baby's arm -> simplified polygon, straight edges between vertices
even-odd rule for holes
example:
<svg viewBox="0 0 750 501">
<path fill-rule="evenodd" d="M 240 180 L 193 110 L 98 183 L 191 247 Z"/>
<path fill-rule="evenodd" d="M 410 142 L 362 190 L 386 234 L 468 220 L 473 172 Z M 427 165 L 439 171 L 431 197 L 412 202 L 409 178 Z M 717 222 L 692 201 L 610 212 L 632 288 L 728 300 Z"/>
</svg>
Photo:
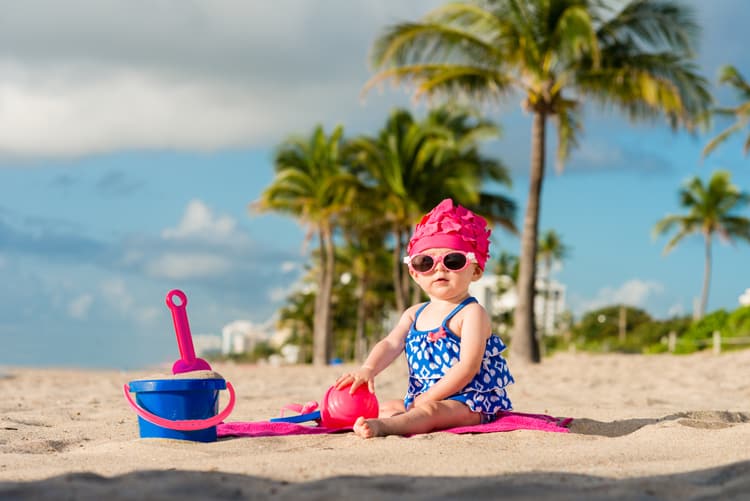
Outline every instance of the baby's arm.
<svg viewBox="0 0 750 501">
<path fill-rule="evenodd" d="M 411 307 L 404 312 L 399 321 L 389 334 L 374 346 L 361 368 L 354 372 L 342 375 L 336 380 L 335 385 L 338 390 L 351 384 L 350 393 L 354 392 L 360 385 L 367 383 L 370 392 L 375 392 L 374 377 L 390 365 L 404 350 L 405 339 L 414 317 L 415 307 Z"/>
<path fill-rule="evenodd" d="M 418 396 L 415 400 L 415 405 L 431 401 L 441 401 L 457 393 L 467 385 L 480 370 L 487 340 L 491 332 L 490 320 L 485 310 L 481 305 L 474 303 L 465 307 L 465 314 L 458 333 L 461 337 L 460 350 L 460 360 L 447 371 L 445 375 L 426 392 Z"/>
</svg>

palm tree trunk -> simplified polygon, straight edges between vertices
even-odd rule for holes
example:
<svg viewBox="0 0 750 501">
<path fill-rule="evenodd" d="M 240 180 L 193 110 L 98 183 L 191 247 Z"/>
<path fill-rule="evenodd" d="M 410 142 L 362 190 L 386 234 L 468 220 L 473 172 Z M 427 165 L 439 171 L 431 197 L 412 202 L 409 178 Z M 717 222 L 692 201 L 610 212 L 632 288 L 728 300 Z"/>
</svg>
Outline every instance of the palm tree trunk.
<svg viewBox="0 0 750 501">
<path fill-rule="evenodd" d="M 320 259 L 321 267 L 318 292 L 315 305 L 313 343 L 313 364 L 319 366 L 328 364 L 332 350 L 331 303 L 335 258 L 333 241 L 331 228 L 324 224 L 319 233 L 320 245 Z"/>
<path fill-rule="evenodd" d="M 703 317 L 706 310 L 711 277 L 711 266 L 712 262 L 711 253 L 711 249 L 712 243 L 710 234 L 705 234 L 705 251 L 704 274 L 703 283 L 700 306 L 698 313 L 698 317 L 699 319 Z"/>
<path fill-rule="evenodd" d="M 366 340 L 365 336 L 366 326 L 366 292 L 369 280 L 369 275 L 366 270 L 360 278 L 357 287 L 357 296 L 358 300 L 356 325 L 355 330 L 355 335 L 354 358 L 356 362 L 363 362 L 366 355 Z"/>
<path fill-rule="evenodd" d="M 512 338 L 512 351 L 521 362 L 534 363 L 540 363 L 539 345 L 536 338 L 536 330 L 534 308 L 536 273 L 536 264 L 540 202 L 544 173 L 545 152 L 546 112 L 536 110 L 534 114 L 532 128 L 531 163 L 529 192 L 521 242 L 521 251 L 517 287 L 518 301 L 514 314 L 514 330 Z"/>
<path fill-rule="evenodd" d="M 550 291 L 551 281 L 550 277 L 551 269 L 551 258 L 545 258 L 545 292 L 543 305 L 542 320 L 543 318 L 541 333 L 539 333 L 540 345 L 540 355 L 545 355 L 544 335 L 545 336 L 549 334 L 547 329 L 549 322 L 548 314 L 549 316 Z"/>
</svg>

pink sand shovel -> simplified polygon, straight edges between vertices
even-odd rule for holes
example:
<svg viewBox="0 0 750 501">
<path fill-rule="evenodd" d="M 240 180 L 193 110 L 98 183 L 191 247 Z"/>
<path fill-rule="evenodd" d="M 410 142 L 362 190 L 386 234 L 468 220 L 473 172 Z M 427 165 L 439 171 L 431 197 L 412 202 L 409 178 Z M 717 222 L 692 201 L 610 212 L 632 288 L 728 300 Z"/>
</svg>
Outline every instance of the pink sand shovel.
<svg viewBox="0 0 750 501">
<path fill-rule="evenodd" d="M 187 299 L 186 295 L 180 290 L 175 289 L 168 292 L 166 298 L 166 304 L 171 311 L 180 354 L 181 358 L 174 362 L 172 369 L 173 374 L 181 373 L 199 370 L 211 370 L 210 365 L 204 359 L 196 358 L 186 311 Z M 175 303 L 175 298 L 178 299 L 179 304 Z"/>
</svg>

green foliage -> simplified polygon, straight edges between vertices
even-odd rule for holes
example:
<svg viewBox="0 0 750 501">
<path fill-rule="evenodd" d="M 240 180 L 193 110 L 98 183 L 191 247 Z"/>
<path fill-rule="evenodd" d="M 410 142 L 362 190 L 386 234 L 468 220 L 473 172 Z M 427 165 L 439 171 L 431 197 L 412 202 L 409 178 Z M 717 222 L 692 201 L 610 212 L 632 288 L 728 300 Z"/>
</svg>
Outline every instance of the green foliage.
<svg viewBox="0 0 750 501">
<path fill-rule="evenodd" d="M 586 313 L 578 324 L 571 329 L 572 338 L 577 349 L 600 352 L 619 351 L 632 353 L 641 352 L 640 341 L 630 334 L 641 325 L 652 320 L 649 314 L 643 310 L 629 306 L 613 305 Z M 623 306 L 625 310 L 625 326 L 626 336 L 624 341 L 619 339 L 620 310 Z"/>
<path fill-rule="evenodd" d="M 255 363 L 261 360 L 267 359 L 271 355 L 276 354 L 277 350 L 272 347 L 267 341 L 256 342 L 253 350 L 242 353 L 230 354 L 220 358 L 243 363 Z"/>
<path fill-rule="evenodd" d="M 675 334 L 674 354 L 686 354 L 712 348 L 713 332 L 719 331 L 723 339 L 750 337 L 750 307 L 741 307 L 731 312 L 721 309 L 717 310 L 697 321 L 688 316 L 676 317 L 664 320 L 653 319 L 645 312 L 636 308 L 626 307 L 627 318 L 625 340 L 619 338 L 619 313 L 620 305 L 607 307 L 586 313 L 570 331 L 571 339 L 569 344 L 562 335 L 544 338 L 546 353 L 570 349 L 571 343 L 576 350 L 596 352 L 642 353 L 647 354 L 664 353 L 668 351 L 670 332 Z M 728 344 L 722 346 L 722 351 L 747 348 L 749 344 Z"/>
<path fill-rule="evenodd" d="M 729 318 L 729 314 L 726 310 L 720 309 L 709 314 L 698 321 L 692 324 L 684 336 L 684 339 L 694 340 L 698 341 L 709 340 L 712 336 L 714 331 L 723 331 Z"/>
<path fill-rule="evenodd" d="M 668 351 L 668 340 L 670 333 L 674 333 L 678 338 L 690 327 L 692 320 L 688 315 L 684 317 L 677 317 L 662 321 L 656 320 L 644 323 L 635 328 L 632 337 L 637 340 L 641 345 L 643 353 L 662 353 Z"/>
<path fill-rule="evenodd" d="M 721 334 L 730 337 L 750 337 L 750 306 L 745 306 L 739 308 L 730 314 L 726 322 L 725 328 Z"/>
</svg>

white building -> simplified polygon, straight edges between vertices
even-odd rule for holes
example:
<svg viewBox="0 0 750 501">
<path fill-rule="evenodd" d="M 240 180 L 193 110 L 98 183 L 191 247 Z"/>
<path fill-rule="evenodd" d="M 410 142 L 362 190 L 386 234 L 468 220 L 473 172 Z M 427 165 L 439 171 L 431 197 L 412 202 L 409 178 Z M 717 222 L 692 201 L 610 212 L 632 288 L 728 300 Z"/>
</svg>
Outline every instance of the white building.
<svg viewBox="0 0 750 501">
<path fill-rule="evenodd" d="M 222 340 L 221 336 L 210 334 L 197 334 L 192 337 L 195 352 L 197 357 L 216 355 L 220 354 L 222 350 Z"/>
<path fill-rule="evenodd" d="M 482 278 L 470 285 L 469 291 L 485 308 L 491 316 L 508 312 L 514 309 L 518 301 L 517 292 L 510 277 L 503 275 L 499 276 L 489 273 L 485 273 Z M 536 284 L 536 292 L 534 308 L 537 327 L 543 332 L 550 335 L 556 333 L 556 326 L 566 308 L 565 304 L 566 286 L 554 280 L 549 281 L 537 279 Z M 497 291 L 501 284 L 506 291 L 502 295 L 498 295 Z M 549 294 L 547 308 L 545 312 L 545 300 L 549 284 Z"/>
<path fill-rule="evenodd" d="M 272 333 L 263 325 L 258 325 L 246 320 L 237 320 L 225 325 L 222 329 L 222 336 L 221 353 L 224 355 L 235 354 L 239 354 L 253 351 L 257 343 L 261 341 L 266 341 L 270 338 Z"/>
<path fill-rule="evenodd" d="M 739 298 L 739 304 L 742 306 L 750 306 L 750 288 L 749 288 L 745 290 L 745 291 Z"/>
</svg>

